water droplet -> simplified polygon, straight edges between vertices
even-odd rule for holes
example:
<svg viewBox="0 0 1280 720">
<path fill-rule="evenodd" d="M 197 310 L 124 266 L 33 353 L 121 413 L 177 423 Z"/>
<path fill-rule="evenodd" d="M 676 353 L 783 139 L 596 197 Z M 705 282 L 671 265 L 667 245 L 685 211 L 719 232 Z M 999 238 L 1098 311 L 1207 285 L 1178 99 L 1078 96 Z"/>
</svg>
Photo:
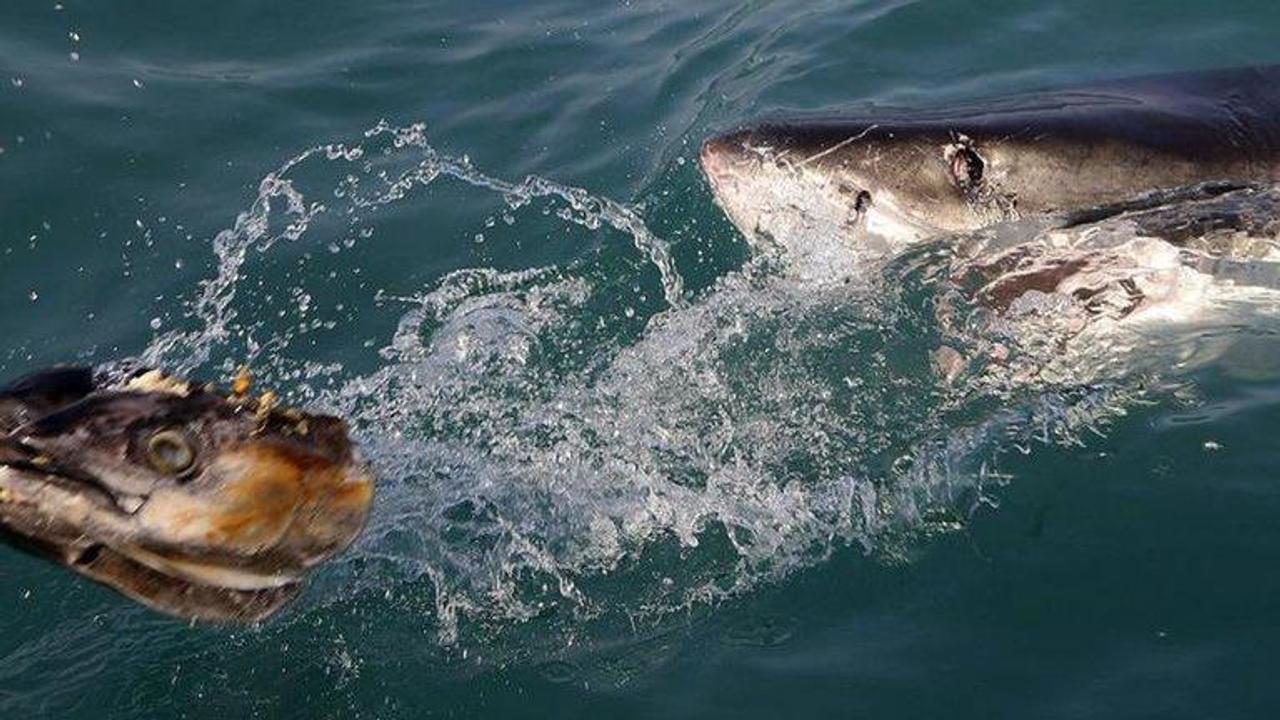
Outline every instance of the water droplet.
<svg viewBox="0 0 1280 720">
<path fill-rule="evenodd" d="M 80 59 L 80 53 L 72 51 L 74 52 L 69 53 L 69 59 L 73 62 L 78 62 Z"/>
<path fill-rule="evenodd" d="M 39 299 L 39 293 L 33 290 L 29 294 L 29 298 L 33 303 Z"/>
<path fill-rule="evenodd" d="M 134 78 L 132 81 L 132 83 L 135 87 L 140 89 L 143 88 L 143 84 L 141 80 Z"/>
<path fill-rule="evenodd" d="M 155 316 L 150 322 L 150 327 L 154 330 L 159 330 L 163 324 L 161 319 Z"/>
</svg>

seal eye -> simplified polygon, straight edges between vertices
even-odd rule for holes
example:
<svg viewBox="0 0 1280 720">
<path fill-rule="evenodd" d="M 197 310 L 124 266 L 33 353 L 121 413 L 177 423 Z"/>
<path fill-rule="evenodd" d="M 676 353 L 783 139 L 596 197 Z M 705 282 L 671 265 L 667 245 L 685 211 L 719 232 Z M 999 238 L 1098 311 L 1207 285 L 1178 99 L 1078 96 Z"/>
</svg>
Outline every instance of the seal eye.
<svg viewBox="0 0 1280 720">
<path fill-rule="evenodd" d="M 165 474 L 176 475 L 189 470 L 194 463 L 195 453 L 190 441 L 180 432 L 175 430 L 163 430 L 154 434 L 148 442 L 147 449 L 148 460 L 154 469 Z"/>
<path fill-rule="evenodd" d="M 872 196 L 868 191 L 862 190 L 857 195 L 855 199 L 855 211 L 860 214 L 864 214 L 868 211 L 872 204 Z"/>
</svg>

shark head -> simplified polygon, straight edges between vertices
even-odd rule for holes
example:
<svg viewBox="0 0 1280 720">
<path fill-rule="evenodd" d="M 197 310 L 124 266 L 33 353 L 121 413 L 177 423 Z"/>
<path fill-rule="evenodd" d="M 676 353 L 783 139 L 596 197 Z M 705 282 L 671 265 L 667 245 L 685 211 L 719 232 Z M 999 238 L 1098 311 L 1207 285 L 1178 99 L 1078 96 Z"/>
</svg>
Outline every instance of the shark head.
<svg viewBox="0 0 1280 720">
<path fill-rule="evenodd" d="M 894 253 L 926 237 L 977 230 L 1005 220 L 1119 203 L 1149 192 L 1213 181 L 1266 182 L 1280 178 L 1280 129 L 1275 120 L 1279 71 L 1249 69 L 1112 82 L 1091 89 L 1049 92 L 927 110 L 866 113 L 847 117 L 820 116 L 763 122 L 708 138 L 701 148 L 700 163 L 717 200 L 731 221 L 751 240 L 770 240 L 788 247 L 793 241 L 817 238 L 852 249 Z"/>
</svg>

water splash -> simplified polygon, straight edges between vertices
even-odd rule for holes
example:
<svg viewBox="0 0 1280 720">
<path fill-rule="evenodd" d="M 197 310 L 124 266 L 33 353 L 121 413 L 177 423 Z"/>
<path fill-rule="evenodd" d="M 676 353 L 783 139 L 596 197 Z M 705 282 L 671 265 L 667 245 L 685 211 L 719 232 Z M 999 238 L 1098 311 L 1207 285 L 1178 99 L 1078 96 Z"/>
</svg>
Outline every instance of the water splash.
<svg viewBox="0 0 1280 720">
<path fill-rule="evenodd" d="M 626 234 L 658 271 L 664 299 L 670 308 L 683 305 L 683 281 L 675 266 L 666 242 L 652 234 L 634 209 L 578 188 L 530 175 L 518 184 L 485 174 L 474 167 L 468 158 L 441 154 L 427 142 L 423 123 L 396 128 L 383 121 L 366 131 L 362 144 L 331 143 L 314 146 L 287 160 L 259 182 L 258 195 L 248 210 L 238 215 L 233 226 L 217 234 L 211 244 L 217 263 L 214 276 L 204 281 L 184 316 L 194 328 L 171 330 L 155 339 L 141 356 L 140 361 L 189 373 L 207 363 L 216 347 L 250 336 L 257 327 L 238 324 L 239 314 L 235 304 L 244 266 L 252 249 L 264 254 L 280 241 L 298 241 L 323 213 L 336 213 L 355 227 L 366 212 L 404 200 L 414 188 L 426 187 L 444 176 L 501 195 L 511 212 L 522 209 L 538 198 L 557 202 L 556 217 L 593 231 L 607 226 Z M 306 173 L 314 163 L 341 163 L 353 167 L 330 193 L 346 206 L 340 208 L 309 200 L 296 187 L 293 175 Z M 250 343 L 243 360 L 253 362 L 266 348 Z M 367 238 L 372 232 L 366 228 L 361 234 Z M 272 349 L 279 350 L 284 343 L 277 342 Z"/>
<path fill-rule="evenodd" d="M 375 593 L 411 613 L 425 607 L 437 636 L 447 645 L 535 631 L 548 646 L 578 636 L 589 624 L 640 623 L 737 595 L 856 545 L 871 553 L 900 554 L 914 534 L 953 530 L 1003 477 L 994 467 L 1000 451 L 1041 442 L 1074 442 L 1103 426 L 1141 395 L 1130 382 L 1099 382 L 1082 389 L 977 367 L 958 373 L 940 372 L 933 350 L 966 342 L 939 320 L 939 303 L 951 301 L 954 326 L 973 330 L 982 310 L 949 295 L 949 279 L 937 263 L 917 257 L 852 273 L 849 263 L 792 265 L 787 255 L 763 251 L 690 301 L 668 247 L 629 206 L 535 176 L 510 183 L 432 148 L 421 125 L 398 128 L 380 122 L 357 144 L 323 144 L 297 155 L 263 179 L 254 204 L 214 241 L 218 273 L 200 286 L 189 307 L 193 328 L 159 335 L 142 359 L 190 372 L 237 353 L 305 367 L 299 374 L 276 373 L 267 380 L 296 380 L 295 395 L 349 418 L 382 477 L 375 517 L 358 549 L 331 572 L 345 580 L 327 598 Z M 501 197 L 512 216 L 539 200 L 544 214 L 588 231 L 621 231 L 658 275 L 666 307 L 626 333 L 605 319 L 617 311 L 611 288 L 637 281 L 617 273 L 637 271 L 593 256 L 569 267 L 455 270 L 418 293 L 370 292 L 369 306 L 399 313 L 373 370 L 360 373 L 291 356 L 288 334 L 241 319 L 251 305 L 238 293 L 254 250 L 265 252 L 282 241 L 326 245 L 321 219 L 339 217 L 339 232 L 367 236 L 378 208 L 421 201 L 414 191 L 445 179 Z M 292 307 L 311 294 L 302 287 L 273 296 Z M 334 199 L 321 205 L 298 188 L 316 183 Z M 1003 369 L 1035 353 L 1013 346 Z"/>
</svg>

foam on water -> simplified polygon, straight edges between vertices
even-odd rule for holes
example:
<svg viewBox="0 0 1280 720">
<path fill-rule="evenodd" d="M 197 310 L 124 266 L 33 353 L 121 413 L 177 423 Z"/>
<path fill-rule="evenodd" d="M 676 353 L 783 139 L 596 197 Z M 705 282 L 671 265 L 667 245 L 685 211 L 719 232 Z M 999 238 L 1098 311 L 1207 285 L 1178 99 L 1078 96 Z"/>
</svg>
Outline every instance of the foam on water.
<svg viewBox="0 0 1280 720">
<path fill-rule="evenodd" d="M 1088 388 L 1006 372 L 1001 383 L 979 369 L 947 375 L 923 349 L 983 341 L 950 337 L 938 321 L 939 267 L 919 258 L 854 274 L 846 263 L 807 264 L 797 273 L 785 256 L 765 251 L 690 299 L 666 242 L 652 233 L 634 208 L 541 178 L 507 182 L 431 147 L 420 125 L 397 129 L 382 122 L 357 143 L 318 146 L 293 157 L 262 180 L 255 203 L 213 241 L 218 267 L 190 301 L 190 327 L 159 335 L 141 360 L 195 373 L 222 358 L 247 358 L 272 370 L 267 381 L 294 381 L 296 397 L 347 416 L 382 477 L 374 519 L 322 603 L 367 593 L 398 599 L 405 609 L 425 608 L 442 642 L 465 642 L 469 622 L 500 628 L 544 621 L 571 635 L 580 623 L 623 617 L 632 625 L 739 594 L 853 545 L 888 557 L 904 553 L 913 536 L 954 529 L 1000 477 L 990 466 L 1001 450 L 1041 441 L 1070 443 L 1124 409 L 1140 393 L 1128 378 L 1094 378 Z M 321 217 L 340 216 L 344 230 L 361 226 L 378 207 L 424 201 L 416 190 L 446 180 L 502 197 L 513 214 L 531 209 L 595 232 L 622 232 L 635 252 L 658 273 L 665 309 L 649 317 L 638 338 L 621 332 L 603 317 L 610 287 L 639 278 L 601 277 L 600 261 L 511 271 L 483 268 L 454 271 L 412 297 L 370 291 L 369 304 L 402 313 L 374 371 L 357 373 L 291 356 L 289 338 L 246 316 L 240 290 L 251 258 L 281 242 L 328 243 L 308 236 Z M 300 189 L 304 178 L 332 198 L 321 204 Z M 309 294 L 304 284 L 276 302 L 291 305 Z"/>
</svg>

